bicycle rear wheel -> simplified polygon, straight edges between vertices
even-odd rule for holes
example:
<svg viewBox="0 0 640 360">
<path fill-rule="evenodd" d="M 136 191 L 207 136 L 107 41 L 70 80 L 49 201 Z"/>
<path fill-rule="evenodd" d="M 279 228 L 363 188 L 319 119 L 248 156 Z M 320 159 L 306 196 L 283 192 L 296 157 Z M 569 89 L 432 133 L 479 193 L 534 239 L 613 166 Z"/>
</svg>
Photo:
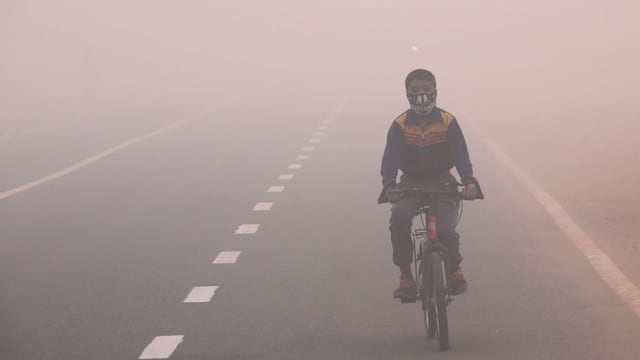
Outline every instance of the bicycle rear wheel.
<svg viewBox="0 0 640 360">
<path fill-rule="evenodd" d="M 436 329 L 436 334 L 438 341 L 440 350 L 447 350 L 449 347 L 449 340 L 446 292 L 445 285 L 445 281 L 444 262 L 440 253 L 436 251 L 429 253 L 429 261 L 432 285 L 432 299 L 431 303 L 435 311 Z"/>
</svg>

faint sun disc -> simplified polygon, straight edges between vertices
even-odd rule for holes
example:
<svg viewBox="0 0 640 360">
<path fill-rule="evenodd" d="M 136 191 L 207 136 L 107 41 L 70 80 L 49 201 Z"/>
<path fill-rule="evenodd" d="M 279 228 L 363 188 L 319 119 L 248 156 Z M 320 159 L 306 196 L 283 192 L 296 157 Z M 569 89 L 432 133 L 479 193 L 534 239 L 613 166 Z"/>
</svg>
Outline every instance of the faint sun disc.
<svg viewBox="0 0 640 360">
<path fill-rule="evenodd" d="M 417 52 L 418 51 L 418 47 L 416 45 L 412 45 L 411 47 L 411 51 L 413 52 Z"/>
</svg>

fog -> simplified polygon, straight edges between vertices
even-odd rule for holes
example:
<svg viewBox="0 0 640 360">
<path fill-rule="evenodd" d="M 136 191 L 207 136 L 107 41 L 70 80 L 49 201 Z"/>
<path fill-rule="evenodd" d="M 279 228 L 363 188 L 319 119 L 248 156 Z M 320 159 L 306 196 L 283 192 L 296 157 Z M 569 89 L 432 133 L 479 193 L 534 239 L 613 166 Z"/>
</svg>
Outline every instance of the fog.
<svg viewBox="0 0 640 360">
<path fill-rule="evenodd" d="M 37 103 L 44 113 L 65 108 L 168 99 L 179 102 L 192 97 L 230 96 L 247 81 L 267 87 L 300 85 L 300 77 L 312 78 L 313 87 L 329 92 L 339 88 L 353 88 L 362 80 L 386 86 L 398 84 L 408 69 L 418 66 L 434 69 L 443 86 L 485 106 L 510 104 L 516 108 L 552 102 L 580 111 L 587 108 L 579 103 L 595 94 L 603 106 L 626 105 L 631 98 L 627 87 L 640 77 L 633 67 L 638 61 L 637 37 L 640 31 L 632 16 L 636 9 L 631 1 L 560 1 L 552 6 L 540 1 L 517 2 L 497 1 L 472 2 L 370 1 L 304 3 L 293 1 L 256 2 L 248 1 L 134 1 L 91 2 L 66 0 L 53 3 L 42 1 L 3 1 L 2 6 L 2 97 L 11 117 L 25 115 Z M 411 44 L 419 47 L 415 55 L 409 51 Z"/>
<path fill-rule="evenodd" d="M 403 85 L 406 74 L 417 67 L 433 70 L 438 82 L 438 105 L 456 115 L 467 140 L 475 173 L 487 192 L 485 201 L 467 202 L 460 227 L 470 294 L 452 305 L 452 355 L 462 358 L 638 358 L 638 322 L 616 293 L 635 294 L 604 258 L 587 246 L 580 252 L 514 175 L 485 146 L 480 128 L 549 193 L 637 287 L 640 283 L 640 245 L 636 227 L 640 214 L 640 161 L 636 160 L 640 114 L 637 97 L 640 80 L 640 3 L 636 0 L 319 0 L 0 0 L 0 333 L 0 357 L 16 359 L 133 358 L 160 335 L 187 336 L 178 351 L 178 358 L 297 358 L 392 358 L 421 359 L 432 354 L 424 338 L 418 306 L 391 304 L 391 291 L 397 280 L 388 239 L 388 206 L 374 203 L 380 190 L 379 166 L 389 123 L 408 106 Z M 193 285 L 218 289 L 214 304 L 187 305 L 185 297 Z M 157 135 L 157 130 L 213 106 L 219 107 L 201 118 Z M 216 264 L 214 259 L 240 253 L 239 264 Z M 600 278 L 589 264 L 599 263 Z"/>
<path fill-rule="evenodd" d="M 398 12 L 390 23 L 383 15 L 394 7 L 388 4 L 344 6 L 338 2 L 323 4 L 303 4 L 293 1 L 276 3 L 241 1 L 189 1 L 179 4 L 167 1 L 139 1 L 134 3 L 122 1 L 89 3 L 80 1 L 46 2 L 15 2 L 4 3 L 3 24 L 2 96 L 9 106 L 3 106 L 4 111 L 10 111 L 9 117 L 22 117 L 33 110 L 35 102 L 42 113 L 50 115 L 56 111 L 133 103 L 141 104 L 160 100 L 181 103 L 197 99 L 204 102 L 237 96 L 237 92 L 257 92 L 265 89 L 292 87 L 295 79 L 314 78 L 313 84 L 301 84 L 295 80 L 295 86 L 333 91 L 350 83 L 350 76 L 366 74 L 377 77 L 386 75 L 373 69 L 388 65 L 380 56 L 390 49 L 405 56 L 410 37 L 398 43 L 398 35 L 407 31 L 397 31 L 395 22 L 407 13 Z"/>
<path fill-rule="evenodd" d="M 5 131 L 59 121 L 118 121 L 118 117 L 96 114 L 155 111 L 191 112 L 214 103 L 234 100 L 274 91 L 323 95 L 344 93 L 345 97 L 372 94 L 389 96 L 390 108 L 403 103 L 403 78 L 410 69 L 421 66 L 433 70 L 438 78 L 441 104 L 469 116 L 460 120 L 482 125 L 553 192 L 588 218 L 595 217 L 602 207 L 614 213 L 610 231 L 620 229 L 619 219 L 636 219 L 640 193 L 631 185 L 640 181 L 640 171 L 632 156 L 640 112 L 634 101 L 640 79 L 640 27 L 634 18 L 639 9 L 634 1 L 561 0 L 552 3 L 540 1 L 333 1 L 311 2 L 289 1 L 63 1 L 4 1 L 0 5 L 0 121 Z"/>
</svg>

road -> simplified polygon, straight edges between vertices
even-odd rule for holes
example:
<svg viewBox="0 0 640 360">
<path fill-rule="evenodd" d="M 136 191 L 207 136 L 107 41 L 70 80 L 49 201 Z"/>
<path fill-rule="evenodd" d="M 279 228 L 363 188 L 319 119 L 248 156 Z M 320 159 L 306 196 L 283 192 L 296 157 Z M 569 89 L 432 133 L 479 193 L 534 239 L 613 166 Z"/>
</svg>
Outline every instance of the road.
<svg viewBox="0 0 640 360">
<path fill-rule="evenodd" d="M 426 341 L 418 304 L 401 304 L 390 297 L 397 281 L 387 229 L 389 207 L 374 203 L 380 189 L 379 162 L 388 125 L 404 104 L 400 100 L 385 104 L 385 94 L 297 98 L 280 90 L 244 105 L 224 104 L 184 125 L 134 145 L 62 177 L 0 201 L 1 358 L 6 359 L 137 359 L 157 336 L 182 336 L 175 350 L 168 344 L 162 350 L 173 359 L 640 359 L 640 319 L 614 292 L 532 196 L 482 142 L 467 119 L 460 119 L 487 200 L 466 203 L 461 225 L 465 272 L 470 290 L 450 307 L 451 350 L 441 354 L 433 341 Z M 1 141 L 2 192 L 47 175 L 113 146 L 177 120 L 181 114 L 149 114 L 122 114 L 110 127 L 70 125 L 43 130 Z M 196 286 L 218 286 L 210 302 L 184 303 L 184 299 Z M 236 263 L 212 263 L 221 252 L 240 251 Z M 235 234 L 242 224 L 260 224 L 255 234 Z M 256 203 L 273 203 L 270 211 L 253 211 Z M 279 176 L 293 174 L 292 179 L 280 180 Z M 447 107 L 455 114 L 457 103 Z"/>
</svg>

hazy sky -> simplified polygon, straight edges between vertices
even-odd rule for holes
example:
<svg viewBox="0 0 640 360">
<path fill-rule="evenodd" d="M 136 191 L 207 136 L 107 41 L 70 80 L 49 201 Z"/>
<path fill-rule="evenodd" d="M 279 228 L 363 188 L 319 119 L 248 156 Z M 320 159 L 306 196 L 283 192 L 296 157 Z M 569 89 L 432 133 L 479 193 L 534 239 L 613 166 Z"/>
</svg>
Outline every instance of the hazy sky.
<svg viewBox="0 0 640 360">
<path fill-rule="evenodd" d="M 591 92 L 604 87 L 615 93 L 623 83 L 640 79 L 634 68 L 640 58 L 638 41 L 639 27 L 634 24 L 633 14 L 639 9 L 632 1 L 564 0 L 552 3 L 537 1 L 343 1 L 146 1 L 4 1 L 1 6 L 0 48 L 1 94 L 10 107 L 19 109 L 36 99 L 44 107 L 58 108 L 81 97 L 91 100 L 135 96 L 140 97 L 171 96 L 188 86 L 195 90 L 244 89 L 243 82 L 289 83 L 302 77 L 313 79 L 316 88 L 351 87 L 357 78 L 384 84 L 403 76 L 411 67 L 422 66 L 433 69 L 448 84 L 472 90 L 489 87 L 498 94 L 517 90 L 529 97 L 544 91 L 574 89 Z M 418 46 L 418 53 L 410 53 L 410 45 Z"/>
</svg>

